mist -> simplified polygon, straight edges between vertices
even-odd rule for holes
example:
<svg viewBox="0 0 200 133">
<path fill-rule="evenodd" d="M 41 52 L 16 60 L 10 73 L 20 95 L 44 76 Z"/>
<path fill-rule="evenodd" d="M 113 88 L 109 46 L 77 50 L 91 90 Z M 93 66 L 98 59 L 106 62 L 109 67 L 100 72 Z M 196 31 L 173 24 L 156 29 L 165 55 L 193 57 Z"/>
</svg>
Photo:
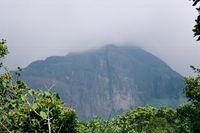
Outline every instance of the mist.
<svg viewBox="0 0 200 133">
<path fill-rule="evenodd" d="M 192 4 L 192 2 L 188 0 L 169 0 L 165 1 L 157 0 L 145 0 L 141 1 L 131 0 L 16 0 L 0 0 L 1 9 L 0 10 L 0 38 L 7 39 L 7 43 L 9 48 L 10 53 L 6 59 L 5 64 L 14 69 L 18 66 L 25 67 L 33 61 L 47 58 L 48 56 L 61 55 L 65 55 L 71 52 L 78 52 L 101 47 L 107 44 L 126 45 L 137 45 L 157 56 L 164 61 L 176 71 L 185 76 L 193 74 L 189 67 L 191 64 L 200 68 L 199 56 L 200 58 L 200 45 L 193 37 L 192 29 L 198 14 Z"/>
</svg>

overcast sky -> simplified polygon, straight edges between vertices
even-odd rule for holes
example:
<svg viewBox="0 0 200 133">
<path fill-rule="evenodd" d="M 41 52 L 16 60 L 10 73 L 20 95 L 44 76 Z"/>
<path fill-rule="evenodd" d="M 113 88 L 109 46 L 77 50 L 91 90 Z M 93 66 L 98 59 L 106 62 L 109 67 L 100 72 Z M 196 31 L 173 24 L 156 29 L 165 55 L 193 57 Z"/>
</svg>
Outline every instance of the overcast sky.
<svg viewBox="0 0 200 133">
<path fill-rule="evenodd" d="M 200 67 L 200 43 L 194 40 L 192 30 L 197 14 L 195 8 L 191 6 L 192 2 L 188 0 L 0 0 L 0 38 L 6 38 L 11 52 L 5 62 L 13 69 L 18 66 L 25 67 L 33 61 L 40 59 L 44 59 L 49 56 L 58 55 L 65 55 L 70 52 L 83 51 L 89 49 L 97 48 L 109 43 L 120 45 L 128 44 L 137 45 L 152 53 L 162 59 L 176 71 L 183 75 L 188 75 L 192 73 L 188 66 L 192 64 L 199 67 Z"/>
</svg>

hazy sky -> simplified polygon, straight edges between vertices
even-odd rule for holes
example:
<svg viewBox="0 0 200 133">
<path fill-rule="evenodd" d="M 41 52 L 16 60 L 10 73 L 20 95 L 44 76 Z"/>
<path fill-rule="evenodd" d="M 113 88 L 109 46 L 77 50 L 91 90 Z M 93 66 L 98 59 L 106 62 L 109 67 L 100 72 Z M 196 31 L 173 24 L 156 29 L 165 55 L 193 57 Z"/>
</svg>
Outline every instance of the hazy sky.
<svg viewBox="0 0 200 133">
<path fill-rule="evenodd" d="M 0 0 L 0 38 L 5 38 L 7 40 L 10 52 L 6 62 L 12 69 L 18 66 L 24 67 L 33 61 L 39 59 L 44 59 L 49 56 L 56 55 L 65 55 L 70 52 L 79 51 L 96 48 L 110 43 L 119 45 L 128 44 L 137 45 L 154 54 L 163 60 L 175 70 L 183 75 L 191 74 L 189 67 L 190 64 L 200 67 L 200 43 L 194 40 L 192 30 L 197 14 L 195 8 L 191 6 L 192 2 L 188 0 Z"/>
</svg>

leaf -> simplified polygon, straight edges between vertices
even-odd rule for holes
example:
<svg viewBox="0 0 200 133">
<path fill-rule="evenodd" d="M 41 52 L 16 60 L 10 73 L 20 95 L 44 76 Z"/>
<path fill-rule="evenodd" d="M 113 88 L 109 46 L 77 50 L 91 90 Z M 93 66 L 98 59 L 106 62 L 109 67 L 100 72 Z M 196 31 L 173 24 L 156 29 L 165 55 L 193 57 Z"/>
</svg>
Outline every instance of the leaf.
<svg viewBox="0 0 200 133">
<path fill-rule="evenodd" d="M 44 119 L 48 118 L 47 117 L 47 114 L 45 112 L 41 111 L 40 112 L 40 116 Z"/>
<path fill-rule="evenodd" d="M 38 108 L 38 104 L 36 103 L 35 102 L 32 106 L 32 109 L 35 110 Z"/>
<path fill-rule="evenodd" d="M 194 2 L 193 6 L 196 6 L 199 1 L 200 3 L 200 0 L 193 0 Z"/>
</svg>

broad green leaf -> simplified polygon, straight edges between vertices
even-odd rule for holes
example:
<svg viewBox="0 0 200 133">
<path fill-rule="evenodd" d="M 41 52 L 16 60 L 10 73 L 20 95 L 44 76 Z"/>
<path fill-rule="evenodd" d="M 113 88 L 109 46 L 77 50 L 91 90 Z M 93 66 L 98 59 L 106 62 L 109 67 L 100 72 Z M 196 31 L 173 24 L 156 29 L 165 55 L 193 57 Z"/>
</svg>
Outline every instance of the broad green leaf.
<svg viewBox="0 0 200 133">
<path fill-rule="evenodd" d="M 38 108 L 38 104 L 36 103 L 35 102 L 32 106 L 32 109 L 35 110 Z"/>
<path fill-rule="evenodd" d="M 48 118 L 47 117 L 47 114 L 45 112 L 41 111 L 40 112 L 40 116 L 44 119 Z"/>
</svg>

